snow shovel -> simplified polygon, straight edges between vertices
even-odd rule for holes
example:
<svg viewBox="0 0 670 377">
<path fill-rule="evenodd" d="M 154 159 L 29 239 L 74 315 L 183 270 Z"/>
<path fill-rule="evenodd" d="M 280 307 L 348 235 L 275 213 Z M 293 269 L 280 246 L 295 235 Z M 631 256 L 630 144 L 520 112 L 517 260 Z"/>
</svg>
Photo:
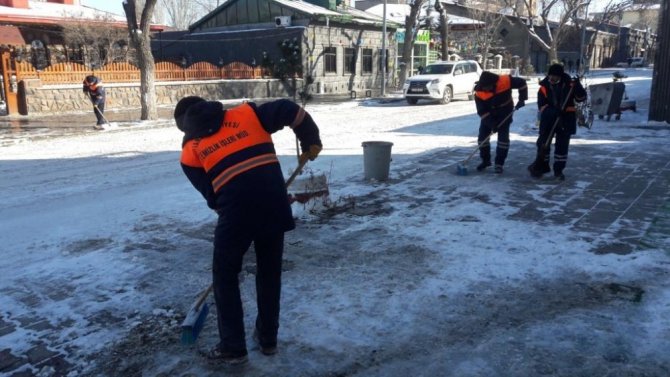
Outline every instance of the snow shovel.
<svg viewBox="0 0 670 377">
<path fill-rule="evenodd" d="M 546 141 L 538 151 L 536 158 L 533 163 L 528 166 L 528 170 L 533 177 L 537 178 L 541 177 L 543 173 L 541 172 L 539 168 L 545 161 L 546 155 L 547 157 L 547 152 L 554 136 L 558 124 L 561 120 L 561 116 L 557 116 L 551 129 L 548 137 Z M 561 108 L 563 112 L 564 111 L 571 96 L 573 91 L 574 87 L 571 87 Z"/>
<path fill-rule="evenodd" d="M 181 341 L 182 344 L 189 345 L 194 344 L 200 332 L 204 326 L 205 320 L 209 311 L 209 305 L 205 301 L 208 296 L 213 289 L 213 284 L 211 284 L 198 295 L 196 300 L 188 312 L 181 326 L 182 330 Z M 295 179 L 301 172 L 309 159 L 306 159 L 298 164 L 295 170 L 284 184 L 287 189 Z M 298 199 L 291 200 L 291 195 L 289 195 L 289 202 L 298 201 L 300 200 Z"/>
<path fill-rule="evenodd" d="M 307 179 L 302 179 L 296 182 L 288 195 L 289 203 L 299 202 L 299 203 L 303 204 L 314 198 L 322 196 L 327 196 L 329 193 L 326 176 L 322 173 L 317 175 L 310 175 Z M 301 162 L 286 182 L 287 189 L 293 183 L 304 167 L 307 161 L 306 159 L 305 161 Z"/>
<path fill-rule="evenodd" d="M 182 330 L 181 343 L 189 345 L 195 343 L 196 340 L 200 332 L 204 326 L 205 319 L 209 311 L 209 305 L 204 302 L 207 297 L 214 287 L 211 283 L 206 289 L 199 294 L 197 299 L 188 312 L 181 326 Z"/>
<path fill-rule="evenodd" d="M 458 164 L 457 165 L 457 175 L 465 176 L 469 174 L 466 166 L 467 163 L 484 144 L 489 141 L 489 140 L 495 132 L 493 129 L 486 138 L 480 143 L 476 147 L 465 160 Z M 509 119 L 512 115 L 517 109 L 513 109 L 495 128 L 496 129 Z"/>
</svg>

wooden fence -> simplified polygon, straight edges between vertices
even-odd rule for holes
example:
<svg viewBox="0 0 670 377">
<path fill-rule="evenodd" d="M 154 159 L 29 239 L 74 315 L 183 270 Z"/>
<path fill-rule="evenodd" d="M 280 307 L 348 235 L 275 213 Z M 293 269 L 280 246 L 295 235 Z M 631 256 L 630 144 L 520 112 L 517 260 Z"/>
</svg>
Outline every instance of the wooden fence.
<svg viewBox="0 0 670 377">
<path fill-rule="evenodd" d="M 101 78 L 104 83 L 115 83 L 140 82 L 140 70 L 130 63 L 111 63 L 104 66 L 100 69 L 91 69 L 79 63 L 59 63 L 48 67 L 43 70 L 36 70 L 30 62 L 16 62 L 16 74 L 18 80 L 31 79 L 40 79 L 44 85 L 71 84 L 80 84 L 86 76 L 91 74 Z M 208 62 L 197 62 L 186 68 L 171 62 L 158 62 L 155 66 L 155 81 L 183 81 L 206 80 L 235 79 L 253 79 L 268 76 L 268 73 L 259 67 L 254 68 L 240 62 L 235 62 L 219 67 Z"/>
</svg>

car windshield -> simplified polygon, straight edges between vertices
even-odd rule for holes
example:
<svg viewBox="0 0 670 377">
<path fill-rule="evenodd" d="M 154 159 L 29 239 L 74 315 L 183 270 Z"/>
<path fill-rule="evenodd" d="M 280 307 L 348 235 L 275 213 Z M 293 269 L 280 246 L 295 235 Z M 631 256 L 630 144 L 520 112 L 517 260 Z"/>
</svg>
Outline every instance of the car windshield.
<svg viewBox="0 0 670 377">
<path fill-rule="evenodd" d="M 447 74 L 451 73 L 453 66 L 453 64 L 439 64 L 435 65 L 428 65 L 421 74 Z"/>
</svg>

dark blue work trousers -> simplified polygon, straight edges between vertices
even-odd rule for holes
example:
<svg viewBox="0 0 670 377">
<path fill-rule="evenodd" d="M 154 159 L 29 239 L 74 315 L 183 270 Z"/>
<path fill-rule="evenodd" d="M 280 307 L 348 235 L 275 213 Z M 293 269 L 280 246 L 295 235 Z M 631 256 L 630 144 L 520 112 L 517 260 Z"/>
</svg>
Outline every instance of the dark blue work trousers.
<svg viewBox="0 0 670 377">
<path fill-rule="evenodd" d="M 266 232 L 254 230 L 252 226 L 245 226 L 228 218 L 224 213 L 219 218 L 215 232 L 213 263 L 213 273 L 214 295 L 216 303 L 218 327 L 220 338 L 220 350 L 225 351 L 239 351 L 246 350 L 244 316 L 239 286 L 238 275 L 241 271 L 244 255 L 253 241 L 255 249 L 257 267 L 256 271 L 257 317 L 255 325 L 262 342 L 266 344 L 276 344 L 279 322 L 282 260 L 284 244 L 284 232 L 276 230 Z"/>
</svg>

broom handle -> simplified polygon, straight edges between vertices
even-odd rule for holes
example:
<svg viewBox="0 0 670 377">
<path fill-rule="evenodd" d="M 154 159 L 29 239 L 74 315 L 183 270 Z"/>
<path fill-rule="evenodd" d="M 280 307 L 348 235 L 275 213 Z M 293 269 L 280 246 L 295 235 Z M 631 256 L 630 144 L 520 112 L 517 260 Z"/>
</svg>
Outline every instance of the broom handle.
<svg viewBox="0 0 670 377">
<path fill-rule="evenodd" d="M 494 133 L 493 129 L 486 138 L 480 143 L 477 146 L 471 153 L 464 161 L 466 162 L 470 160 L 474 155 L 481 147 L 483 145 L 489 140 Z M 496 127 L 497 128 L 510 118 L 515 111 L 516 111 L 516 109 L 512 109 L 514 110 L 508 114 Z"/>
<path fill-rule="evenodd" d="M 87 92 L 87 95 L 89 99 L 92 103 L 94 107 L 100 114 L 104 121 L 108 124 L 110 124 L 110 123 L 103 114 L 95 103 L 93 103 L 92 97 L 90 93 L 91 92 Z"/>
<path fill-rule="evenodd" d="M 553 125 L 548 138 L 543 147 L 544 150 L 548 149 L 554 136 L 555 130 L 562 117 L 558 116 Z M 569 91 L 567 96 L 562 106 L 561 110 L 563 111 L 567 108 L 567 104 L 573 92 L 574 88 L 574 86 L 572 86 Z"/>
<path fill-rule="evenodd" d="M 303 160 L 305 161 L 300 162 L 296 169 L 289 178 L 286 182 L 285 187 L 288 188 L 289 186 L 301 172 L 303 168 L 307 163 L 308 159 Z M 200 295 L 195 304 L 195 308 L 199 308 L 205 300 L 214 287 L 212 282 Z"/>
<path fill-rule="evenodd" d="M 288 188 L 289 186 L 301 172 L 303 168 L 306 164 L 308 160 L 307 157 L 305 160 L 299 163 L 295 170 L 291 175 L 286 182 L 285 187 Z"/>
<path fill-rule="evenodd" d="M 195 305 L 196 310 L 198 310 L 209 294 L 213 289 L 213 283 L 212 283 L 201 293 L 196 302 Z"/>
</svg>

